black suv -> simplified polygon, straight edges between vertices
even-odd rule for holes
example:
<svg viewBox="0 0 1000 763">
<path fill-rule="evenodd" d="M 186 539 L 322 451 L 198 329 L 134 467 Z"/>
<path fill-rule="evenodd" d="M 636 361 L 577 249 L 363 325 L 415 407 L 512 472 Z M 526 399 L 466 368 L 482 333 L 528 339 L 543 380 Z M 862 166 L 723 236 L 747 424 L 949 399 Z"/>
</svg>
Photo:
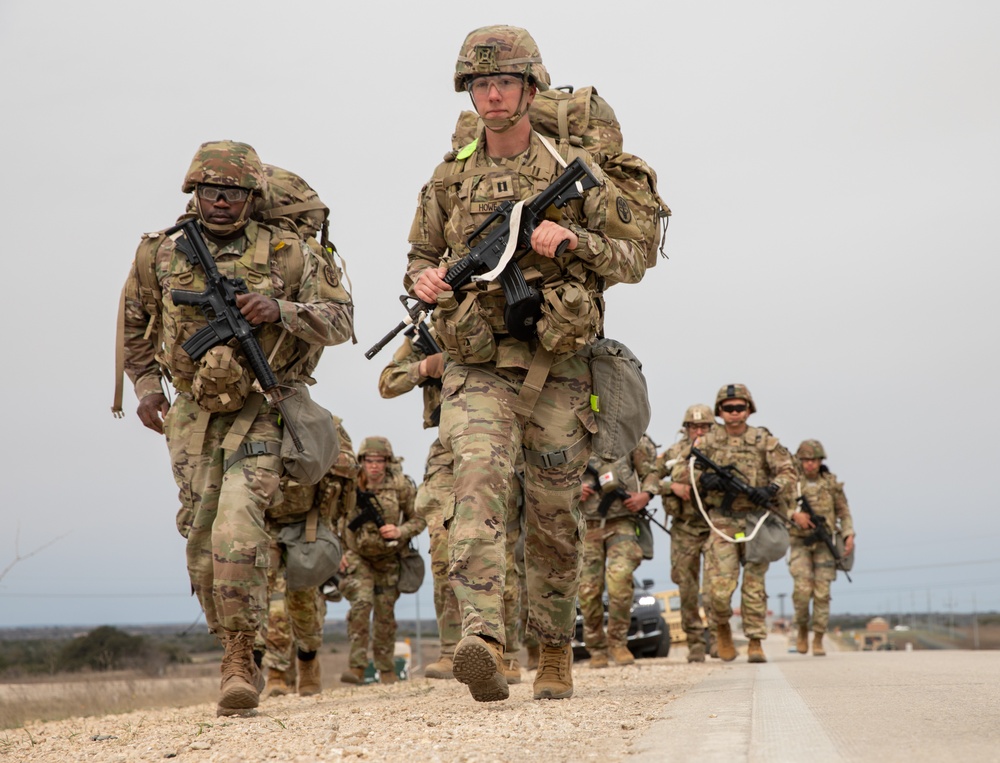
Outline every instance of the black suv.
<svg viewBox="0 0 1000 763">
<path fill-rule="evenodd" d="M 671 643 L 668 625 L 662 617 L 659 602 L 649 591 L 655 581 L 645 578 L 641 583 L 633 578 L 634 586 L 633 603 L 631 609 L 631 620 L 627 637 L 627 646 L 636 657 L 668 657 Z M 584 645 L 583 628 L 583 618 L 578 605 L 574 638 L 572 643 L 574 660 L 589 658 L 589 653 Z M 608 599 L 606 591 L 603 597 L 605 613 L 604 623 L 606 628 Z"/>
</svg>

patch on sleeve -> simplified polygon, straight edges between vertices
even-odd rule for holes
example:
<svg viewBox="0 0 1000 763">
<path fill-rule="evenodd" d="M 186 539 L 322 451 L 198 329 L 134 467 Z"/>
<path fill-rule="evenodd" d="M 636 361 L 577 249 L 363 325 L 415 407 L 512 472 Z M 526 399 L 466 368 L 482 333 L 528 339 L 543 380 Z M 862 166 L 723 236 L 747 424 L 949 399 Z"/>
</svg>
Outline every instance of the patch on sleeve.
<svg viewBox="0 0 1000 763">
<path fill-rule="evenodd" d="M 616 210 L 620 220 L 627 225 L 632 221 L 633 217 L 632 212 L 626 200 L 623 196 L 619 196 L 616 200 Z"/>
<path fill-rule="evenodd" d="M 335 287 L 339 286 L 340 280 L 335 268 L 330 264 L 325 264 L 323 270 L 325 279 L 330 286 Z"/>
</svg>

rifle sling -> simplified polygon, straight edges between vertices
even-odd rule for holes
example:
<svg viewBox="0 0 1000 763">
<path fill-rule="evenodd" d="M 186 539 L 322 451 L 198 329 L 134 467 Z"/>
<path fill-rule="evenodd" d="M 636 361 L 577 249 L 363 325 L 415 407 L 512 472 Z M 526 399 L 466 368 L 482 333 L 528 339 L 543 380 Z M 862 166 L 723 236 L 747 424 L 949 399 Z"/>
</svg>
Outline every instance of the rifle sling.
<svg viewBox="0 0 1000 763">
<path fill-rule="evenodd" d="M 303 539 L 305 542 L 312 543 L 316 541 L 317 537 L 317 531 L 319 514 L 319 510 L 314 506 L 307 514 L 305 520 L 305 533 Z"/>
</svg>

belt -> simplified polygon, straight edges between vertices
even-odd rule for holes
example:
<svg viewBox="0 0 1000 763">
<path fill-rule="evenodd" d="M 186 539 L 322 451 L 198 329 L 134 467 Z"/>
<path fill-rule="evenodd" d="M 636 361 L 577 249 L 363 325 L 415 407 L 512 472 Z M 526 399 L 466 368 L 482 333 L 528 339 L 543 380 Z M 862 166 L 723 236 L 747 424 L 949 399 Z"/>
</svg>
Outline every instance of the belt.
<svg viewBox="0 0 1000 763">
<path fill-rule="evenodd" d="M 276 442 L 245 442 L 239 446 L 236 450 L 225 462 L 224 471 L 228 471 L 231 467 L 243 459 L 248 457 L 269 454 L 280 456 L 281 448 L 281 444 Z"/>
<path fill-rule="evenodd" d="M 567 448 L 555 451 L 543 452 L 523 449 L 525 463 L 547 469 L 566 464 L 585 449 L 589 445 L 591 436 L 588 432 L 579 440 Z"/>
</svg>

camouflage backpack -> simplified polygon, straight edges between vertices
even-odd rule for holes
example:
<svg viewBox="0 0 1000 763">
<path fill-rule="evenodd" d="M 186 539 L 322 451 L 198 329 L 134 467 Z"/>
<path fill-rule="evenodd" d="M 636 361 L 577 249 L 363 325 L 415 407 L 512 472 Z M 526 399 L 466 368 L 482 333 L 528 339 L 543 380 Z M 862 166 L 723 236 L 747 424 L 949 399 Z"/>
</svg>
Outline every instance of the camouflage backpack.
<svg viewBox="0 0 1000 763">
<path fill-rule="evenodd" d="M 533 129 L 545 136 L 556 139 L 561 153 L 566 160 L 566 145 L 570 144 L 586 149 L 607 176 L 621 192 L 632 208 L 644 238 L 647 267 L 655 267 L 657 250 L 665 257 L 663 239 L 671 211 L 658 193 L 656 172 L 640 157 L 624 152 L 621 128 L 613 109 L 591 86 L 574 91 L 572 86 L 538 91 L 528 111 Z M 460 115 L 452 138 L 453 154 L 458 161 L 471 154 L 470 144 L 477 136 L 481 121 L 474 111 L 463 111 Z"/>
</svg>

